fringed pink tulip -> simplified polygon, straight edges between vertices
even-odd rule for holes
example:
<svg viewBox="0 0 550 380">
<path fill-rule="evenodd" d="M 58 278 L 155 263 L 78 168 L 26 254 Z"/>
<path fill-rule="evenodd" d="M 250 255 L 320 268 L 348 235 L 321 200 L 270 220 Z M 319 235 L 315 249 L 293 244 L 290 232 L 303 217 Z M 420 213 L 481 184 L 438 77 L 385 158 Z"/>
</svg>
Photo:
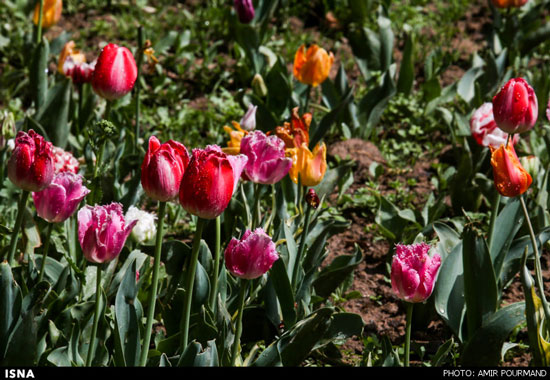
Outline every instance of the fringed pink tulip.
<svg viewBox="0 0 550 380">
<path fill-rule="evenodd" d="M 38 216 L 46 220 L 51 223 L 59 223 L 64 221 L 73 215 L 80 203 L 90 191 L 82 183 L 83 179 L 80 175 L 69 172 L 62 172 L 56 175 L 48 187 L 41 191 L 32 193 L 32 195 Z"/>
<path fill-rule="evenodd" d="M 186 211 L 203 219 L 213 219 L 220 215 L 227 207 L 235 189 L 242 170 L 247 159 L 245 155 L 231 156 L 224 154 L 219 146 L 209 146 L 204 149 L 193 149 L 192 153 L 192 157 L 186 169 L 181 182 L 179 196 L 180 203 Z"/>
<path fill-rule="evenodd" d="M 513 134 L 520 133 L 530 130 L 535 125 L 538 115 L 538 106 L 536 94 L 531 86 L 523 78 L 513 78 L 508 81 L 494 97 L 492 102 L 493 106 L 494 119 L 500 129 L 507 133 Z"/>
<path fill-rule="evenodd" d="M 277 253 L 275 244 L 262 228 L 258 228 L 253 231 L 247 230 L 239 241 L 234 237 L 229 243 L 224 253 L 226 266 L 230 273 L 237 277 L 245 279 L 254 279 L 259 277 L 268 271 L 279 257 Z"/>
<path fill-rule="evenodd" d="M 492 147 L 497 148 L 501 145 L 506 143 L 509 134 L 499 128 L 494 120 L 493 111 L 493 105 L 491 102 L 487 102 L 474 111 L 470 120 L 470 128 L 473 137 L 478 144 L 485 147 Z M 519 139 L 519 135 L 516 134 L 510 142 L 516 144 Z"/>
<path fill-rule="evenodd" d="M 74 157 L 72 153 L 64 150 L 61 148 L 53 146 L 52 149 L 54 164 L 54 173 L 57 174 L 63 172 L 67 172 L 78 173 L 79 169 L 79 164 L 78 160 Z"/>
<path fill-rule="evenodd" d="M 8 165 L 8 177 L 15 185 L 24 190 L 33 192 L 40 191 L 47 187 L 53 179 L 54 173 L 54 168 L 52 150 L 52 144 L 44 140 L 44 138 L 32 130 L 27 133 L 19 131 L 15 139 L 15 147 L 9 160 Z"/>
<path fill-rule="evenodd" d="M 428 253 L 431 246 L 425 243 L 418 244 L 408 245 L 397 244 L 396 249 L 396 254 L 394 255 L 391 270 L 391 282 L 393 292 L 402 300 L 413 303 L 424 302 L 432 293 L 437 274 L 441 264 L 441 257 L 436 252 L 431 258 Z"/>
<path fill-rule="evenodd" d="M 189 155 L 187 150 L 184 145 L 178 142 L 171 140 L 163 144 L 153 135 L 149 140 L 149 146 L 141 167 L 141 182 L 144 190 L 149 197 L 155 200 L 163 202 L 169 201 L 177 198 L 179 193 L 180 184 L 185 170 L 189 163 Z"/>
<path fill-rule="evenodd" d="M 122 97 L 131 91 L 137 78 L 137 65 L 131 52 L 127 48 L 111 43 L 104 47 L 96 63 L 92 79 L 92 86 L 95 92 L 100 96 L 111 101 Z"/>
<path fill-rule="evenodd" d="M 78 237 L 84 255 L 88 261 L 99 264 L 111 261 L 119 255 L 132 229 L 138 221 L 135 220 L 126 225 L 121 203 L 112 203 L 109 205 L 92 207 L 87 205 L 78 211 Z"/>
<path fill-rule="evenodd" d="M 285 145 L 283 140 L 276 136 L 266 136 L 262 131 L 253 131 L 241 139 L 241 153 L 248 157 L 248 161 L 244 171 L 244 178 L 255 183 L 266 184 L 273 184 L 279 182 L 283 177 L 287 175 L 292 166 L 292 159 L 285 157 Z"/>
</svg>

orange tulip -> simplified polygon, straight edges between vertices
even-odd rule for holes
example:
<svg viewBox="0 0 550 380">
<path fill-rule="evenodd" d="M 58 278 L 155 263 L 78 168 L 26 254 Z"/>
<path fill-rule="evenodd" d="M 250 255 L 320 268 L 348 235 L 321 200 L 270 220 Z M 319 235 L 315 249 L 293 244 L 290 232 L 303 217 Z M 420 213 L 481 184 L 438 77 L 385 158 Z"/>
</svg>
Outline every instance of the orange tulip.
<svg viewBox="0 0 550 380">
<path fill-rule="evenodd" d="M 500 194 L 507 197 L 514 197 L 522 194 L 528 189 L 532 182 L 532 178 L 528 172 L 522 167 L 516 154 L 513 144 L 509 144 L 506 148 L 503 144 L 497 149 L 490 147 L 492 153 L 491 158 L 491 164 L 493 168 L 495 185 Z"/>
<path fill-rule="evenodd" d="M 75 49 L 75 42 L 71 40 L 65 44 L 61 52 L 59 57 L 58 68 L 59 73 L 65 74 L 63 67 L 65 62 L 68 57 L 71 57 L 74 63 L 78 65 L 86 62 L 86 56 L 77 49 Z"/>
<path fill-rule="evenodd" d="M 304 143 L 309 145 L 309 129 L 312 118 L 312 113 L 305 113 L 300 117 L 298 113 L 298 106 L 292 110 L 291 122 L 285 122 L 283 126 L 276 127 L 275 134 L 285 142 L 285 146 L 287 149 L 301 146 Z"/>
<path fill-rule="evenodd" d="M 222 151 L 227 154 L 236 155 L 240 154 L 240 147 L 242 138 L 249 132 L 242 129 L 239 123 L 235 121 L 232 121 L 232 124 L 235 129 L 228 126 L 223 126 L 224 130 L 228 133 L 230 137 L 230 141 L 227 143 L 227 147 L 222 148 Z"/>
<path fill-rule="evenodd" d="M 62 0 L 44 0 L 43 10 L 42 15 L 42 27 L 46 28 L 50 27 L 54 25 L 60 20 L 62 12 Z M 37 2 L 34 12 L 33 19 L 34 24 L 38 26 L 40 9 L 40 4 L 41 3 Z"/>
<path fill-rule="evenodd" d="M 527 3 L 528 0 L 492 0 L 493 5 L 500 8 L 520 7 Z"/>
<path fill-rule="evenodd" d="M 318 185 L 322 180 L 325 174 L 327 168 L 326 155 L 326 146 L 324 143 L 316 145 L 312 153 L 308 147 L 304 142 L 301 146 L 294 148 L 286 149 L 286 155 L 292 158 L 293 163 L 289 173 L 290 177 L 294 183 L 298 183 L 298 178 L 300 179 L 301 185 L 311 187 Z"/>
<path fill-rule="evenodd" d="M 315 87 L 325 81 L 328 76 L 334 60 L 334 57 L 332 53 L 327 53 L 326 51 L 315 44 L 306 49 L 305 45 L 300 46 L 295 55 L 293 71 L 294 75 L 298 81 Z"/>
</svg>

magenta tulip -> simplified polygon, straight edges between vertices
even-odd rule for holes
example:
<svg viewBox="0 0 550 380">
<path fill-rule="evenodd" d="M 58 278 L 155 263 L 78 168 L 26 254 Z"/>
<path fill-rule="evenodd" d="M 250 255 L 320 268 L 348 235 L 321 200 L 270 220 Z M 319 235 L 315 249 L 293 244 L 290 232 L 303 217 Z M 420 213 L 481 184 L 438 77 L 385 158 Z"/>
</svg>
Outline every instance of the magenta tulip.
<svg viewBox="0 0 550 380">
<path fill-rule="evenodd" d="M 15 147 L 7 165 L 8 167 L 8 178 L 18 187 L 26 191 L 40 191 L 47 187 L 53 179 L 54 171 L 52 148 L 52 144 L 44 140 L 42 136 L 34 132 L 34 130 L 29 130 L 28 134 L 22 131 L 18 132 L 15 141 Z"/>
<path fill-rule="evenodd" d="M 513 78 L 508 81 L 494 97 L 492 102 L 493 106 L 494 119 L 500 129 L 507 133 L 521 133 L 531 129 L 535 125 L 538 115 L 538 106 L 536 94 L 531 86 L 523 78 Z"/>
<path fill-rule="evenodd" d="M 179 193 L 180 184 L 185 170 L 189 162 L 189 155 L 187 150 L 184 145 L 178 142 L 170 140 L 162 145 L 154 135 L 149 140 L 149 146 L 141 167 L 141 182 L 144 190 L 148 196 L 155 200 L 163 202 L 169 201 L 177 198 Z"/>
<path fill-rule="evenodd" d="M 490 102 L 485 103 L 474 112 L 470 120 L 470 127 L 472 135 L 476 142 L 481 146 L 497 148 L 501 145 L 505 145 L 509 134 L 498 128 L 493 115 L 493 104 Z M 519 135 L 516 134 L 511 142 L 515 145 L 519 139 Z"/>
<path fill-rule="evenodd" d="M 234 0 L 234 6 L 240 22 L 246 24 L 250 23 L 253 19 L 255 15 L 255 12 L 252 0 Z"/>
<path fill-rule="evenodd" d="M 287 175 L 292 166 L 292 159 L 285 157 L 285 144 L 283 140 L 276 136 L 266 136 L 262 131 L 254 131 L 242 138 L 241 142 L 240 151 L 248 157 L 248 161 L 244 171 L 244 178 L 255 183 L 266 184 L 273 184 L 279 182 L 283 177 Z"/>
<path fill-rule="evenodd" d="M 91 83 L 94 90 L 98 95 L 108 100 L 113 100 L 118 99 L 130 92 L 134 85 L 137 78 L 137 68 L 136 63 L 132 54 L 127 48 L 111 43 L 104 47 L 98 59 L 94 69 Z"/>
<path fill-rule="evenodd" d="M 64 221 L 70 217 L 76 210 L 80 203 L 90 191 L 82 184 L 83 177 L 77 174 L 70 172 L 61 172 L 55 176 L 50 185 L 40 192 L 33 192 L 32 195 L 34 201 L 38 216 L 46 220 L 51 223 L 59 223 Z"/>
<path fill-rule="evenodd" d="M 391 277 L 392 291 L 402 300 L 413 303 L 423 302 L 431 295 L 441 262 L 441 258 L 439 254 L 435 253 L 431 258 L 428 253 L 431 246 L 425 243 L 409 245 L 398 244 L 396 247 L 396 254 L 394 255 L 391 270 Z"/>
<path fill-rule="evenodd" d="M 111 261 L 119 255 L 132 229 L 138 221 L 134 220 L 127 225 L 126 224 L 122 209 L 122 205 L 118 203 L 112 203 L 109 205 L 92 207 L 87 205 L 78 211 L 78 237 L 83 253 L 87 260 L 93 263 L 102 263 Z"/>
<path fill-rule="evenodd" d="M 230 273 L 237 277 L 245 279 L 254 279 L 259 277 L 268 271 L 279 257 L 277 253 L 275 244 L 262 228 L 258 228 L 253 231 L 247 230 L 239 241 L 234 237 L 229 243 L 224 253 L 226 266 Z"/>
</svg>

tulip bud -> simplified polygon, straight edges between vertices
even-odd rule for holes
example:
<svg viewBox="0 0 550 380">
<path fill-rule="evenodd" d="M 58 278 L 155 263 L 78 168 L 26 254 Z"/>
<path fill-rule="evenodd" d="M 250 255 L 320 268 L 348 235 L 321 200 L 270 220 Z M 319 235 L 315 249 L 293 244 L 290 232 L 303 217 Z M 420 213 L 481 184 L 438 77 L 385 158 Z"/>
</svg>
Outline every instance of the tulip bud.
<svg viewBox="0 0 550 380">
<path fill-rule="evenodd" d="M 303 83 L 316 87 L 327 79 L 334 60 L 334 57 L 332 53 L 327 53 L 326 51 L 315 44 L 312 44 L 306 49 L 305 45 L 300 46 L 295 55 L 293 70 L 294 75 L 297 80 Z"/>
<path fill-rule="evenodd" d="M 514 197 L 522 194 L 528 189 L 532 182 L 532 178 L 526 170 L 521 165 L 512 144 L 509 144 L 506 148 L 503 144 L 497 149 L 491 147 L 491 164 L 493 168 L 495 186 L 500 194 L 507 197 Z"/>
<path fill-rule="evenodd" d="M 78 206 L 90 191 L 83 184 L 83 177 L 77 174 L 70 172 L 61 172 L 55 176 L 50 184 L 44 190 L 37 192 L 33 192 L 32 195 L 38 216 L 46 220 L 51 223 L 60 223 L 72 216 Z"/>
<path fill-rule="evenodd" d="M 7 111 L 3 111 L 0 115 L 2 118 L 0 125 L 0 150 L 4 148 L 9 140 L 16 136 L 16 128 L 13 113 Z"/>
<path fill-rule="evenodd" d="M 104 47 L 97 61 L 92 78 L 92 86 L 95 92 L 100 96 L 108 100 L 114 100 L 122 97 L 131 91 L 137 78 L 137 67 L 132 53 L 127 48 L 111 43 Z"/>
<path fill-rule="evenodd" d="M 145 211 L 139 209 L 131 205 L 125 215 L 126 223 L 130 223 L 133 221 L 137 221 L 137 223 L 132 230 L 131 236 L 135 239 L 138 244 L 142 244 L 153 240 L 156 235 L 156 216 L 152 214 Z"/>
<path fill-rule="evenodd" d="M 262 98 L 268 95 L 268 90 L 263 78 L 260 74 L 255 74 L 252 80 L 252 84 L 251 85 L 254 93 L 258 96 Z"/>
<path fill-rule="evenodd" d="M 493 5 L 494 5 L 499 8 L 503 8 L 520 7 L 527 3 L 528 0 L 492 0 Z"/>
<path fill-rule="evenodd" d="M 315 209 L 318 208 L 319 204 L 320 204 L 320 200 L 317 194 L 313 188 L 310 188 L 308 191 L 307 195 L 306 193 L 306 201 L 311 207 Z"/>
<path fill-rule="evenodd" d="M 506 144 L 508 136 L 508 133 L 505 132 L 498 128 L 493 115 L 493 106 L 491 102 L 485 103 L 474 112 L 470 120 L 470 127 L 472 135 L 478 144 L 485 147 L 493 146 L 494 148 L 498 148 L 501 144 Z M 519 135 L 516 133 L 510 143 L 516 144 L 519 139 Z"/>
<path fill-rule="evenodd" d="M 92 207 L 88 205 L 79 210 L 78 215 L 78 237 L 85 258 L 90 262 L 99 264 L 111 261 L 119 255 L 133 227 L 137 224 L 137 219 L 127 224 L 122 211 L 122 205 L 118 203 L 112 203 L 109 205 Z"/>
<path fill-rule="evenodd" d="M 255 15 L 255 12 L 252 0 L 234 0 L 234 6 L 240 22 L 246 24 L 250 23 L 253 19 Z"/>
<path fill-rule="evenodd" d="M 541 163 L 540 159 L 536 156 L 535 155 L 531 155 L 529 156 L 525 156 L 520 158 L 520 162 L 522 166 L 529 174 L 532 178 L 537 178 L 537 177 L 540 172 Z"/>
<path fill-rule="evenodd" d="M 245 279 L 254 279 L 259 277 L 268 271 L 279 257 L 277 253 L 275 244 L 262 228 L 258 228 L 253 231 L 247 230 L 239 241 L 234 237 L 229 243 L 224 253 L 226 267 L 230 273 L 237 277 Z"/>
<path fill-rule="evenodd" d="M 536 94 L 530 85 L 523 78 L 513 78 L 508 81 L 494 97 L 492 102 L 493 106 L 494 119 L 500 129 L 509 134 L 521 133 L 531 129 L 535 125 L 538 115 L 538 106 Z"/>
<path fill-rule="evenodd" d="M 44 140 L 44 138 L 32 130 L 29 130 L 28 134 L 22 131 L 19 131 L 15 139 L 15 147 L 9 160 L 8 165 L 8 177 L 14 184 L 24 190 L 37 192 L 42 190 L 48 186 L 53 179 L 54 171 L 52 149 L 52 144 Z"/>
<path fill-rule="evenodd" d="M 423 302 L 431 295 L 441 263 L 441 257 L 436 252 L 431 258 L 428 253 L 431 247 L 424 242 L 419 244 L 408 245 L 396 244 L 396 252 L 393 258 L 391 269 L 391 279 L 392 289 L 396 296 L 404 301 L 414 303 Z"/>
<path fill-rule="evenodd" d="M 42 15 L 42 28 L 48 28 L 56 24 L 60 20 L 62 13 L 62 0 L 44 0 Z M 33 23 L 38 26 L 40 11 L 40 2 L 37 2 L 34 10 L 33 19 Z"/>
<path fill-rule="evenodd" d="M 251 131 L 255 129 L 256 127 L 256 113 L 257 107 L 252 104 L 250 104 L 247 111 L 243 117 L 240 122 L 240 126 L 245 130 L 247 131 Z"/>
</svg>

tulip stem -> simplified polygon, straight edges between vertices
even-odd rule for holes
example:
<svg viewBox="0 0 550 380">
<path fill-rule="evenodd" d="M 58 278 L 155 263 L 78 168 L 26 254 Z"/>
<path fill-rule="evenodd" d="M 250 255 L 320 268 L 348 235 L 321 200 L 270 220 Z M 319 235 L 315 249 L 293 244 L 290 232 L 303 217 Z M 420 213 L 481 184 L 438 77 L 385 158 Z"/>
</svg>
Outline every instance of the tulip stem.
<svg viewBox="0 0 550 380">
<path fill-rule="evenodd" d="M 45 268 L 49 249 L 51 236 L 54 224 L 55 223 L 49 223 L 46 231 L 44 247 L 42 257 L 41 268 L 39 273 L 38 282 L 42 281 L 45 272 Z"/>
<path fill-rule="evenodd" d="M 153 269 L 152 286 L 149 296 L 148 303 L 148 312 L 142 349 L 140 359 L 140 366 L 145 367 L 147 360 L 150 342 L 156 302 L 158 290 L 158 283 L 161 257 L 163 234 L 164 220 L 166 208 L 166 202 L 159 202 L 158 213 L 158 225 L 156 237 Z"/>
<path fill-rule="evenodd" d="M 272 207 L 270 216 L 265 225 L 264 229 L 269 235 L 269 232 L 268 232 L 272 222 L 273 222 L 276 211 L 276 193 L 275 186 L 273 183 L 271 186 L 272 194 L 271 193 L 272 202 Z"/>
<path fill-rule="evenodd" d="M 39 14 L 38 18 L 37 31 L 36 40 L 37 44 L 40 44 L 42 39 L 42 32 L 43 16 L 44 0 L 39 0 Z"/>
<path fill-rule="evenodd" d="M 96 344 L 96 339 L 99 321 L 100 312 L 101 296 L 102 290 L 101 286 L 102 268 L 100 264 L 96 265 L 97 270 L 96 275 L 96 290 L 95 307 L 93 324 L 91 336 L 87 356 L 86 363 L 86 367 L 91 367 L 93 357 L 95 352 Z"/>
<path fill-rule="evenodd" d="M 239 307 L 237 317 L 236 325 L 234 342 L 233 343 L 231 360 L 232 366 L 236 366 L 237 357 L 239 352 L 240 340 L 242 333 L 242 319 L 245 301 L 246 292 L 249 284 L 249 280 L 241 280 L 238 303 Z"/>
<path fill-rule="evenodd" d="M 19 232 L 22 224 L 27 201 L 30 194 L 29 191 L 24 190 L 21 194 L 20 200 L 18 206 L 18 211 L 15 224 L 12 232 L 9 250 L 8 252 L 8 256 L 7 260 L 10 266 L 13 266 L 13 262 L 17 245 L 18 237 Z"/>
<path fill-rule="evenodd" d="M 137 147 L 139 143 L 140 129 L 140 90 L 141 88 L 140 83 L 141 69 L 143 58 L 143 28 L 140 24 L 137 31 L 138 39 L 137 62 L 137 73 L 136 86 L 135 84 L 136 91 L 135 95 L 136 99 L 135 110 L 135 141 L 133 149 L 134 153 L 137 151 Z"/>
<path fill-rule="evenodd" d="M 218 286 L 218 280 L 220 263 L 221 255 L 221 219 L 219 215 L 215 220 L 215 234 L 214 261 L 214 266 L 213 277 L 211 281 L 212 285 L 209 302 L 211 310 L 214 311 L 216 303 L 217 290 Z"/>
<path fill-rule="evenodd" d="M 409 367 L 410 359 L 410 345 L 411 329 L 412 321 L 413 307 L 414 303 L 405 302 L 406 306 L 406 334 L 405 338 L 404 359 L 404 365 L 405 367 Z"/>
<path fill-rule="evenodd" d="M 246 225 L 250 226 L 250 211 L 246 195 L 244 187 L 244 186 L 241 182 L 240 187 L 240 191 L 242 198 L 245 211 L 246 219 Z"/>
<path fill-rule="evenodd" d="M 306 113 L 309 107 L 310 98 L 311 94 L 312 86 L 308 84 L 305 96 L 305 101 L 304 108 L 302 113 Z"/>
<path fill-rule="evenodd" d="M 499 205 L 501 200 L 501 196 L 499 192 L 495 190 L 495 194 L 494 194 L 492 207 L 489 227 L 488 236 L 488 245 L 489 251 L 491 251 L 494 238 L 494 234 L 497 215 L 498 213 Z"/>
<path fill-rule="evenodd" d="M 261 184 L 255 184 L 254 187 L 254 193 L 255 197 L 254 204 L 254 211 L 252 225 L 252 230 L 256 228 L 260 222 L 261 218 L 260 197 L 261 190 L 260 185 Z"/>
<path fill-rule="evenodd" d="M 537 242 L 525 202 L 521 194 L 519 197 L 527 224 L 533 248 L 535 259 L 535 278 L 536 284 L 541 294 L 541 299 L 545 316 L 547 329 L 549 330 L 548 332 L 550 335 L 550 305 L 549 305 L 544 292 L 544 288 L 542 276 L 542 272 Z"/>
<path fill-rule="evenodd" d="M 183 353 L 188 344 L 189 330 L 189 326 L 194 283 L 196 268 L 198 260 L 200 244 L 205 220 L 199 217 L 197 220 L 197 224 L 195 234 L 193 241 L 191 256 L 189 261 L 187 281 L 185 289 L 185 295 L 184 314 L 181 323 L 180 333 L 181 335 L 181 353 Z"/>
<path fill-rule="evenodd" d="M 303 230 L 300 242 L 299 250 L 298 250 L 293 269 L 292 282 L 292 288 L 297 291 L 297 286 L 299 270 L 301 266 L 301 262 L 302 258 L 305 248 L 307 236 L 309 232 L 309 226 L 311 206 L 308 203 L 305 210 L 305 217 Z"/>
</svg>

